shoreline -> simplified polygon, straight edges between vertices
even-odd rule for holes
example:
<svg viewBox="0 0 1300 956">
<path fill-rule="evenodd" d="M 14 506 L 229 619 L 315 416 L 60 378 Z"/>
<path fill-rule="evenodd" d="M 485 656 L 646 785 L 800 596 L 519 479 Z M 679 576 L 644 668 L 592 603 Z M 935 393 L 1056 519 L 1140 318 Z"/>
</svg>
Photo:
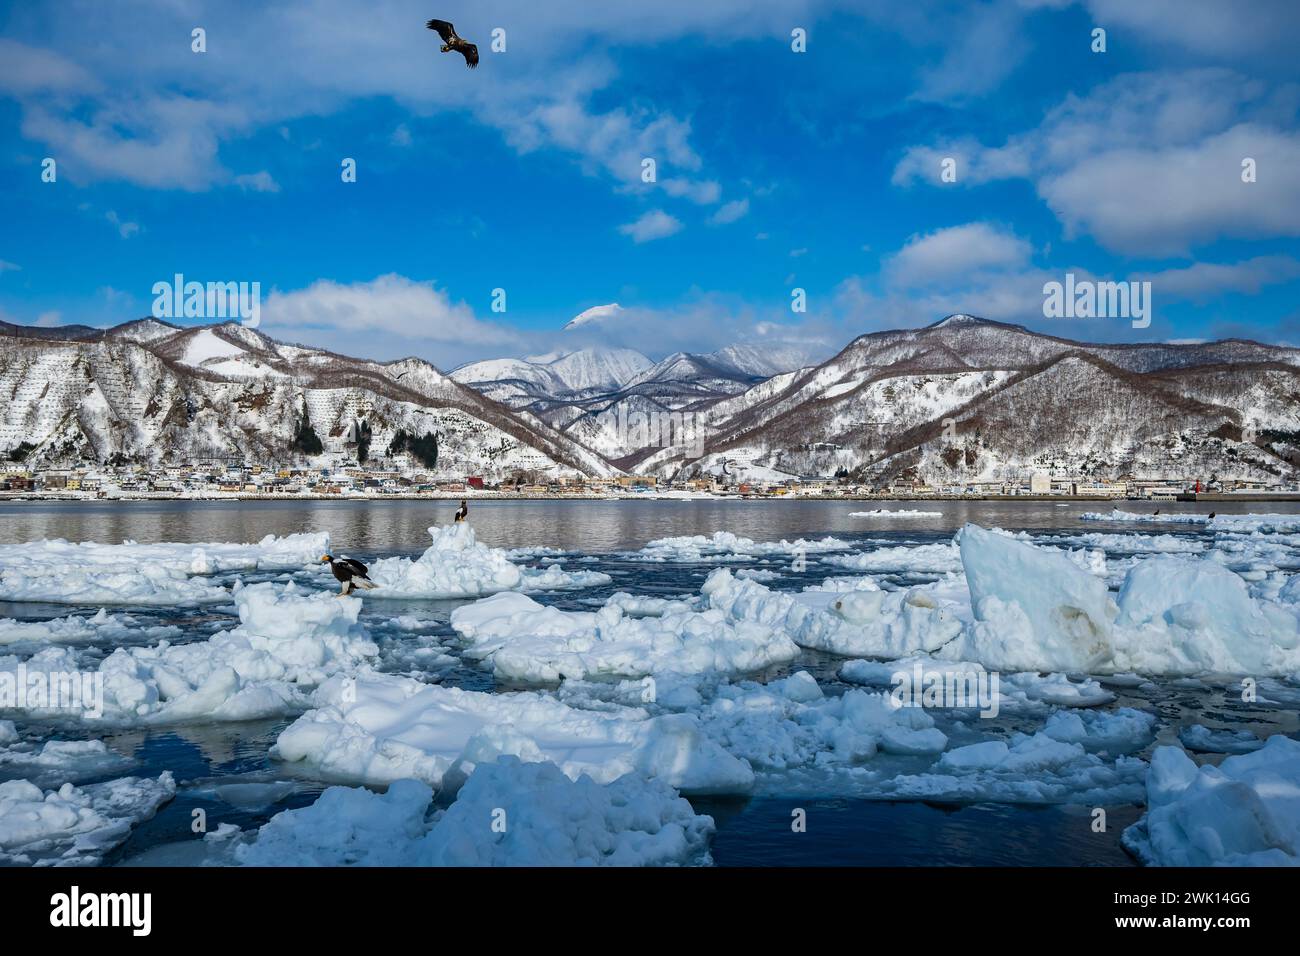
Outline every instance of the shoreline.
<svg viewBox="0 0 1300 956">
<path fill-rule="evenodd" d="M 95 503 L 128 502 L 222 502 L 245 501 L 303 502 L 444 501 L 474 500 L 479 502 L 502 501 L 751 501 L 882 502 L 1049 502 L 1137 503 L 1156 504 L 1210 502 L 1221 503 L 1300 502 L 1300 492 L 1185 493 L 1172 497 L 1150 498 L 1118 496 L 1040 495 L 889 496 L 883 495 L 739 495 L 678 493 L 582 494 L 529 494 L 509 492 L 323 495 L 317 494 L 266 494 L 234 492 L 197 496 L 169 493 L 134 492 L 103 496 L 82 493 L 0 492 L 0 502 L 72 502 Z"/>
</svg>

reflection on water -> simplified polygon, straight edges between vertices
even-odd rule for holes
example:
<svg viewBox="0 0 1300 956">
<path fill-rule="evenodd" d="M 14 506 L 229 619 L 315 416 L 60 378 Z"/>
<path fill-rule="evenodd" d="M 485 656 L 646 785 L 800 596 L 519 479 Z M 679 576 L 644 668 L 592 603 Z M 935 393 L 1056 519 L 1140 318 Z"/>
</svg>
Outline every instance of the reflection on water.
<svg viewBox="0 0 1300 956">
<path fill-rule="evenodd" d="M 929 533 L 952 532 L 967 522 L 1015 530 L 1044 528 L 1131 531 L 1162 531 L 1161 524 L 1115 525 L 1079 521 L 1082 513 L 1117 508 L 1134 512 L 1191 513 L 1300 513 L 1300 502 L 1252 503 L 973 501 L 913 502 L 788 500 L 536 500 L 470 501 L 470 519 L 481 542 L 495 547 L 550 546 L 596 553 L 637 547 L 655 538 L 729 531 L 758 540 L 804 537 L 868 535 L 878 531 Z M 457 501 L 332 501 L 6 502 L 0 505 L 0 544 L 52 538 L 117 543 L 127 539 L 143 542 L 255 541 L 267 534 L 328 531 L 335 546 L 373 554 L 420 549 L 428 545 L 427 527 L 451 523 Z M 853 517 L 853 513 L 878 509 L 941 512 L 941 517 Z M 1187 525 L 1168 525 L 1162 530 L 1189 531 Z"/>
</svg>

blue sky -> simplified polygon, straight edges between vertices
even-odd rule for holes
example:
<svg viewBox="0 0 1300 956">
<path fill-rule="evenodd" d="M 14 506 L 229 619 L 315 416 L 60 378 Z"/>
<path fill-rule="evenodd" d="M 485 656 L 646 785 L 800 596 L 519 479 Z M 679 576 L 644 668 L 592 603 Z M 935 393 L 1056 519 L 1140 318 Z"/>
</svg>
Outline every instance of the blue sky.
<svg viewBox="0 0 1300 956">
<path fill-rule="evenodd" d="M 261 282 L 263 332 L 381 359 L 416 353 L 447 369 L 472 359 L 601 344 L 635 347 L 656 358 L 674 349 L 706 351 L 732 342 L 804 345 L 827 354 L 864 331 L 928 324 L 956 310 L 1089 340 L 1197 339 L 1236 335 L 1300 344 L 1300 70 L 1300 6 L 1288 1 L 1150 0 L 1005 0 L 899 3 L 888 0 L 665 0 L 652 4 L 304 0 L 276 3 L 125 2 L 0 5 L 0 318 L 22 323 L 109 325 L 150 313 L 153 284 L 181 273 L 191 280 Z M 1142 331 L 1122 319 L 1044 319 L 1042 284 L 1065 277 L 1151 281 L 1155 320 Z M 482 66 L 472 73 L 422 25 L 430 15 L 449 19 L 481 49 Z M 568 333 L 564 323 L 588 308 L 618 302 L 623 309 Z M 956 159 L 957 183 L 939 181 L 943 158 Z M 342 158 L 357 160 L 357 182 L 340 181 Z M 807 312 L 791 312 L 791 289 L 806 289 Z M 656 159 L 657 183 L 640 181 L 644 157 Z M 43 158 L 57 160 L 57 182 L 41 182 Z M 791 51 L 792 29 L 807 30 L 807 52 Z M 1257 181 L 1241 182 L 1242 158 L 1256 160 Z M 191 51 L 193 28 L 206 30 L 207 53 Z M 1106 29 L 1106 52 L 1091 52 L 1093 28 Z M 496 27 L 505 29 L 506 51 L 489 50 Z M 506 312 L 491 310 L 496 288 L 506 290 Z"/>
</svg>

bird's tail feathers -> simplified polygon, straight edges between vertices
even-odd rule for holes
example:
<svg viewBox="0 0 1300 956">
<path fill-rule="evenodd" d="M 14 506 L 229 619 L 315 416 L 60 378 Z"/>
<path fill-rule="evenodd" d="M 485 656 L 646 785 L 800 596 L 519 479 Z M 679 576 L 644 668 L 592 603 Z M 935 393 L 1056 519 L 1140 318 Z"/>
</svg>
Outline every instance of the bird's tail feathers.
<svg viewBox="0 0 1300 956">
<path fill-rule="evenodd" d="M 367 579 L 358 578 L 354 578 L 353 582 L 356 586 L 367 590 L 379 587 L 374 582 Z"/>
</svg>

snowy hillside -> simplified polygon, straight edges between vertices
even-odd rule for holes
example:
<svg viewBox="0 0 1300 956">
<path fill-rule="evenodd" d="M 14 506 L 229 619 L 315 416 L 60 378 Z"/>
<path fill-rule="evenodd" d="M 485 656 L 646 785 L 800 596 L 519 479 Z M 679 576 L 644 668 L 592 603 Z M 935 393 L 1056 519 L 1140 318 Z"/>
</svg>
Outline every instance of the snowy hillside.
<svg viewBox="0 0 1300 956">
<path fill-rule="evenodd" d="M 845 471 L 871 478 L 918 475 L 937 480 L 996 480 L 1032 469 L 1101 477 L 1199 474 L 1264 479 L 1295 474 L 1293 435 L 1300 430 L 1300 351 L 1239 340 L 1193 345 L 1098 345 L 1074 342 L 968 316 L 952 316 L 927 328 L 863 335 L 830 360 L 811 369 L 776 377 L 708 409 L 709 441 L 703 467 L 716 469 L 722 460 L 739 459 L 797 474 L 827 475 Z M 667 472 L 683 464 L 659 455 L 655 467 Z"/>
<path fill-rule="evenodd" d="M 399 429 L 417 437 L 436 433 L 439 439 L 438 474 L 503 476 L 515 471 L 608 474 L 614 471 L 606 461 L 529 416 L 520 416 L 447 378 L 420 358 L 384 363 L 352 359 L 319 350 L 283 344 L 237 324 L 181 329 L 148 320 L 69 340 L 29 337 L 26 327 L 4 326 L 0 386 L 7 398 L 0 426 L 0 452 L 28 445 L 28 462 L 52 464 L 92 461 L 184 462 L 210 458 L 281 462 L 294 458 L 293 440 L 305 420 L 327 448 L 342 448 L 363 421 L 371 431 L 371 455 L 382 454 Z"/>
<path fill-rule="evenodd" d="M 397 431 L 440 435 L 439 472 L 497 475 L 523 470 L 658 474 L 845 475 L 870 482 L 906 476 L 945 483 L 1023 478 L 1027 470 L 1095 478 L 1209 476 L 1269 481 L 1295 476 L 1300 455 L 1300 351 L 1240 340 L 1200 344 L 1104 345 L 1074 342 L 960 314 L 925 328 L 865 334 L 823 363 L 764 376 L 764 350 L 742 345 L 707 355 L 678 352 L 656 362 L 628 349 L 590 349 L 533 358 L 482 361 L 445 375 L 420 358 L 380 364 L 279 342 L 237 324 L 183 328 L 148 319 L 106 330 L 0 327 L 6 346 L 0 368 L 6 404 L 0 427 L 0 454 L 26 444 L 37 461 L 243 457 L 284 461 L 304 416 L 327 446 L 343 444 L 362 420 L 371 428 L 373 454 L 382 454 Z M 700 440 L 674 443 L 645 438 L 635 424 L 674 416 L 700 428 Z M 771 368 L 799 358 L 797 349 L 766 356 Z"/>
</svg>

